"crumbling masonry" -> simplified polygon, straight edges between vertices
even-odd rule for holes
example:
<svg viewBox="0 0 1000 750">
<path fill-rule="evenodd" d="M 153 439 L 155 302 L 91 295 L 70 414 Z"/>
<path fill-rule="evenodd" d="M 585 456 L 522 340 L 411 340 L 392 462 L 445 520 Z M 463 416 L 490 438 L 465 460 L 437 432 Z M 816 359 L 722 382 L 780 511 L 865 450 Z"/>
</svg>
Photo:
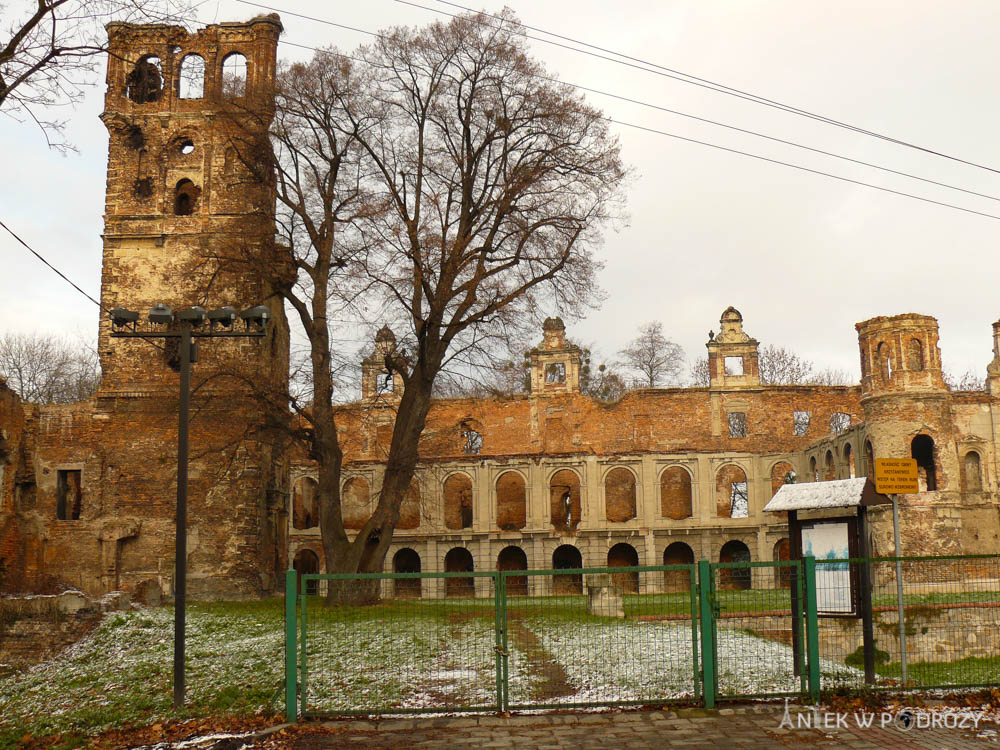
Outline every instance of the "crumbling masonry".
<svg viewBox="0 0 1000 750">
<path fill-rule="evenodd" d="M 708 343 L 710 386 L 637 390 L 607 404 L 580 394 L 581 355 L 557 318 L 546 321 L 541 342 L 530 354 L 530 392 L 509 398 L 437 400 L 420 445 L 421 460 L 386 565 L 398 572 L 539 568 L 777 559 L 788 556 L 787 529 L 761 509 L 782 483 L 868 475 L 874 456 L 917 458 L 923 492 L 901 498 L 905 554 L 997 552 L 1000 532 L 997 497 L 1000 408 L 1000 321 L 993 326 L 994 359 L 988 368 L 988 392 L 950 392 L 942 380 L 936 320 L 912 313 L 858 323 L 862 373 L 860 386 L 762 386 L 757 365 L 758 342 L 745 333 L 741 313 L 728 307 Z M 143 310 L 161 301 L 173 307 L 268 304 L 275 320 L 266 341 L 208 342 L 202 348 L 194 406 L 188 550 L 191 597 L 254 597 L 274 591 L 286 566 L 322 571 L 313 465 L 280 454 L 257 428 L 263 420 L 242 386 L 247 376 L 280 387 L 287 376 L 288 337 L 284 316 L 259 265 L 218 261 L 220 247 L 266 248 L 274 236 L 267 185 L 247 178 L 245 145 L 265 136 L 272 114 L 278 18 L 270 15 L 249 22 L 213 25 L 191 35 L 176 27 L 111 24 L 105 120 L 110 136 L 101 298 L 104 306 Z M 177 384 L 171 354 L 140 340 L 111 339 L 108 320 L 101 321 L 99 344 L 104 379 L 94 399 L 68 406 L 27 405 L 0 384 L 0 547 L 6 591 L 43 591 L 69 585 L 96 594 L 120 588 L 152 600 L 172 590 Z M 359 529 L 374 505 L 402 381 L 383 367 L 395 336 L 383 327 L 362 367 L 361 400 L 345 411 L 339 429 L 345 451 L 344 514 L 347 529 Z M 876 521 L 876 553 L 891 552 L 889 526 Z M 395 593 L 419 596 L 418 583 L 407 581 Z M 570 574 L 561 585 L 573 591 L 581 582 Z M 465 579 L 455 578 L 452 593 L 466 593 Z"/>
</svg>

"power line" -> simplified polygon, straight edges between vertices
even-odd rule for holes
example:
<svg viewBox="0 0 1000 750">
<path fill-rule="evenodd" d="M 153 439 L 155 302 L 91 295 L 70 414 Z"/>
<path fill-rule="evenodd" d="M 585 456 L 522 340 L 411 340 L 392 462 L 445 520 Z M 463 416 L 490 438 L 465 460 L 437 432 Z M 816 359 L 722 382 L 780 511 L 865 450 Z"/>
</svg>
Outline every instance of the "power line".
<svg viewBox="0 0 1000 750">
<path fill-rule="evenodd" d="M 608 122 L 728 152 L 822 176 L 908 198 L 988 218 L 1000 220 L 1000 216 L 978 211 L 942 201 L 936 200 L 858 180 L 760 155 L 738 149 L 732 148 L 650 127 L 608 118 L 603 118 Z M 360 62 L 364 61 L 344 54 L 284 40 L 280 40 L 281 44 L 324 54 L 328 54 Z M 985 197 L 996 200 L 993 196 L 981 194 Z M 959 188 L 953 188 L 970 193 L 974 192 Z M 372 31 L 363 33 L 374 35 Z M 249 0 L 237 0 L 242 3 Z"/>
<path fill-rule="evenodd" d="M 771 99 L 638 58 L 543 29 L 525 24 L 519 24 L 525 28 L 624 58 L 620 60 L 607 57 L 549 40 L 524 34 L 527 38 L 637 69 L 770 107 L 812 119 L 939 157 L 1000 174 L 1000 169 L 957 157 L 854 125 Z M 502 17 L 445 0 L 434 0 L 440 3 L 503 21 Z M 406 0 L 393 0 L 398 3 L 453 17 L 457 15 Z M 631 64 L 624 60 L 631 60 L 642 65 Z M 651 66 L 653 70 L 643 66 Z"/>
</svg>

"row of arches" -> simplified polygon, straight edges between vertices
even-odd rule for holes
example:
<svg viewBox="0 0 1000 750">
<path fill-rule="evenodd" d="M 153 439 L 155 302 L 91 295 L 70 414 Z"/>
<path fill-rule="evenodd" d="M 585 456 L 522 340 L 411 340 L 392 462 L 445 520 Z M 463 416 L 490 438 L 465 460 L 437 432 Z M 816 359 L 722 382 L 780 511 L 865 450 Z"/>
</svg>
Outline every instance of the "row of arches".
<svg viewBox="0 0 1000 750">
<path fill-rule="evenodd" d="M 125 87 L 127 97 L 135 103 L 142 104 L 159 101 L 163 96 L 166 80 L 161 59 L 151 53 L 140 58 L 127 75 Z M 231 52 L 223 56 L 214 77 L 218 84 L 219 93 L 224 100 L 246 96 L 248 69 L 247 57 L 239 52 Z M 175 84 L 175 91 L 179 99 L 201 99 L 206 95 L 206 60 L 198 53 L 188 53 L 181 59 Z"/>
<path fill-rule="evenodd" d="M 581 478 L 574 469 L 555 470 L 548 481 L 550 523 L 557 531 L 574 532 L 581 520 Z M 495 481 L 498 528 L 503 531 L 516 531 L 524 528 L 527 520 L 527 487 L 524 475 L 515 469 L 501 473 Z M 632 469 L 615 466 L 605 473 L 604 488 L 606 520 L 613 523 L 627 522 L 637 517 L 637 481 Z M 660 514 L 663 519 L 682 520 L 693 516 L 692 476 L 686 468 L 675 465 L 662 470 L 659 482 Z M 724 518 L 745 518 L 749 516 L 748 478 L 742 467 L 727 463 L 716 472 L 716 516 Z M 471 529 L 473 524 L 473 480 L 466 474 L 457 472 L 448 476 L 443 483 L 444 525 L 449 530 Z M 361 529 L 370 512 L 371 490 L 368 481 L 362 477 L 352 477 L 345 482 L 342 492 L 342 510 L 345 528 L 352 530 Z M 293 487 L 293 525 L 297 530 L 317 527 L 316 481 L 310 477 L 301 477 Z M 413 483 L 404 502 L 398 530 L 416 529 L 419 525 L 421 513 L 421 494 L 418 484 Z M 771 471 L 771 494 L 775 494 L 782 484 L 795 481 L 796 473 L 790 462 L 776 462 Z"/>
<path fill-rule="evenodd" d="M 556 547 L 551 556 L 551 569 L 572 571 L 583 569 L 583 558 L 579 549 L 570 543 Z M 613 545 L 607 552 L 606 563 L 607 568 L 640 566 L 638 551 L 631 544 L 624 542 Z M 497 554 L 496 570 L 505 571 L 529 570 L 528 559 L 524 550 L 516 545 L 508 545 Z M 454 547 L 445 554 L 443 570 L 450 573 L 475 572 L 473 554 L 465 547 Z M 582 574 L 569 572 L 552 575 L 551 592 L 558 595 L 579 595 L 584 593 Z M 408 547 L 397 550 L 392 559 L 392 573 L 422 573 L 422 561 L 418 552 Z M 750 567 L 720 568 L 719 587 L 725 589 L 749 589 L 751 585 Z M 685 542 L 673 542 L 663 550 L 662 565 L 667 566 L 695 564 L 694 550 Z M 747 545 L 739 540 L 729 540 L 720 549 L 719 563 L 751 563 L 751 554 Z M 450 597 L 471 597 L 475 595 L 474 578 L 458 576 L 444 579 L 444 595 Z M 662 590 L 669 593 L 688 591 L 691 583 L 688 570 L 668 570 L 663 572 Z M 319 573 L 319 558 L 313 550 L 304 547 L 294 557 L 293 568 L 300 573 Z M 398 598 L 419 598 L 422 593 L 421 578 L 393 580 L 393 595 Z M 612 573 L 613 582 L 627 593 L 640 593 L 639 571 Z M 525 597 L 529 592 L 527 576 L 507 576 L 508 594 Z M 774 546 L 774 560 L 788 560 L 789 539 L 781 539 Z M 787 584 L 788 574 L 781 574 L 781 583 Z"/>
<path fill-rule="evenodd" d="M 914 372 L 921 372 L 925 370 L 927 365 L 923 342 L 914 336 L 904 341 L 901 359 L 894 361 L 892 349 L 889 343 L 881 340 L 874 348 L 874 372 L 881 383 L 886 384 L 890 382 L 893 372 L 898 369 L 903 369 Z M 867 374 L 867 361 L 865 357 L 862 358 L 863 375 Z"/>
</svg>

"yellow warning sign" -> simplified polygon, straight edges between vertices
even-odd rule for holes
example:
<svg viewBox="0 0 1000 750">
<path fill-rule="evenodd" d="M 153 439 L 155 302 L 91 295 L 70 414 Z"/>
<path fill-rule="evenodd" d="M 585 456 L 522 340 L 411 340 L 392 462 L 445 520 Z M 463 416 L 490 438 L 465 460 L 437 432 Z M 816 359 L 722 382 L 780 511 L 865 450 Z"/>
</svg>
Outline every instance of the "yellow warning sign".
<svg viewBox="0 0 1000 750">
<path fill-rule="evenodd" d="M 883 494 L 898 494 L 915 493 L 919 491 L 918 484 L 918 474 L 917 463 L 915 459 L 901 459 L 875 458 L 875 483 L 877 492 Z"/>
</svg>

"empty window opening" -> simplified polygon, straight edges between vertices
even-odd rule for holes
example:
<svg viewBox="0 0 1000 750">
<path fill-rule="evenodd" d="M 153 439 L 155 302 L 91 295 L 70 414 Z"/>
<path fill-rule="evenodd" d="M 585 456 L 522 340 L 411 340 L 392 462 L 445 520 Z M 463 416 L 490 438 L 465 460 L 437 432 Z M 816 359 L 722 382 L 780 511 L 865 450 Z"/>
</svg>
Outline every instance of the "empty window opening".
<svg viewBox="0 0 1000 750">
<path fill-rule="evenodd" d="M 195 146 L 191 139 L 182 139 L 178 145 L 178 150 L 181 155 L 188 155 L 194 152 Z"/>
<path fill-rule="evenodd" d="M 196 54 L 188 54 L 181 61 L 178 85 L 179 99 L 201 99 L 204 95 L 205 63 L 203 58 Z"/>
<path fill-rule="evenodd" d="M 299 576 L 315 574 L 319 573 L 319 559 L 316 553 L 310 549 L 307 548 L 299 550 L 296 554 L 293 561 L 293 568 Z M 318 592 L 318 580 L 312 579 L 305 582 L 305 593 L 308 595 L 316 595 Z"/>
<path fill-rule="evenodd" d="M 360 530 L 367 522 L 370 516 L 370 488 L 367 480 L 362 477 L 351 477 L 345 483 L 342 490 L 342 510 L 343 522 L 345 529 Z"/>
<path fill-rule="evenodd" d="M 850 443 L 845 443 L 843 450 L 843 456 L 846 467 L 847 466 L 849 478 L 856 478 L 856 470 L 854 453 Z"/>
<path fill-rule="evenodd" d="M 682 542 L 674 542 L 665 549 L 663 555 L 663 565 L 667 566 L 676 565 L 690 565 L 694 563 L 694 553 L 690 546 Z M 666 570 L 664 574 L 664 590 L 669 593 L 689 592 L 691 584 L 691 570 Z"/>
<path fill-rule="evenodd" d="M 467 455 L 477 455 L 481 454 L 483 443 L 483 437 L 481 433 L 471 428 L 463 431 L 463 437 L 465 441 L 463 451 Z"/>
<path fill-rule="evenodd" d="M 692 503 L 692 486 L 691 475 L 683 468 L 677 466 L 666 469 L 661 475 L 660 484 L 661 517 L 670 519 L 679 520 L 691 517 L 693 512 Z"/>
<path fill-rule="evenodd" d="M 980 457 L 978 453 L 974 451 L 970 451 L 964 456 L 963 467 L 965 486 L 966 491 L 978 492 L 982 490 L 981 465 Z"/>
<path fill-rule="evenodd" d="M 566 378 L 565 363 L 549 363 L 545 369 L 545 382 L 555 384 L 560 383 L 564 383 Z"/>
<path fill-rule="evenodd" d="M 866 440 L 864 449 L 865 453 L 865 466 L 866 472 L 865 476 L 874 477 L 874 453 L 871 441 Z"/>
<path fill-rule="evenodd" d="M 781 538 L 775 544 L 773 550 L 773 555 L 772 559 L 775 561 L 785 562 L 790 559 L 790 540 L 787 538 Z M 776 567 L 778 583 L 785 587 L 789 586 L 791 582 L 791 574 L 792 570 L 791 566 Z"/>
<path fill-rule="evenodd" d="M 471 528 L 473 520 L 472 491 L 472 484 L 470 478 L 464 474 L 453 474 L 447 478 L 444 484 L 444 512 L 446 528 L 455 530 Z"/>
<path fill-rule="evenodd" d="M 878 344 L 876 352 L 879 374 L 883 383 L 888 383 L 892 374 L 892 370 L 890 352 L 890 348 L 884 341 Z"/>
<path fill-rule="evenodd" d="M 836 480 L 836 472 L 834 456 L 832 450 L 827 450 L 825 458 L 825 475 L 824 479 L 827 481 Z"/>
<path fill-rule="evenodd" d="M 316 480 L 310 477 L 303 477 L 295 482 L 293 489 L 293 528 L 300 530 L 317 527 L 319 521 L 317 496 L 318 484 Z"/>
<path fill-rule="evenodd" d="M 729 590 L 746 590 L 751 588 L 751 571 L 750 567 L 735 566 L 719 568 L 719 588 Z M 751 559 L 750 551 L 746 544 L 736 540 L 732 540 L 724 544 L 720 552 L 720 563 L 749 563 Z"/>
<path fill-rule="evenodd" d="M 180 216 L 192 215 L 195 211 L 197 199 L 200 191 L 191 180 L 185 178 L 178 182 L 175 189 L 174 208 L 174 214 Z"/>
<path fill-rule="evenodd" d="M 497 560 L 497 571 L 513 571 L 528 570 L 527 557 L 525 553 L 520 547 L 512 545 L 505 548 L 499 553 Z M 506 576 L 507 594 L 517 596 L 524 596 L 528 595 L 527 576 Z"/>
<path fill-rule="evenodd" d="M 390 393 L 394 392 L 394 378 L 391 371 L 381 371 L 376 378 L 376 393 Z"/>
<path fill-rule="evenodd" d="M 796 474 L 791 464 L 787 462 L 778 462 L 772 468 L 770 475 L 772 497 L 776 494 L 779 489 L 786 484 L 795 483 Z"/>
<path fill-rule="evenodd" d="M 139 104 L 156 102 L 161 98 L 163 87 L 162 65 L 160 59 L 155 56 L 145 56 L 136 63 L 126 80 L 127 97 L 134 102 Z"/>
<path fill-rule="evenodd" d="M 816 457 L 811 457 L 809 465 L 810 465 L 810 473 L 812 477 L 812 481 L 819 481 L 819 473 L 817 465 Z"/>
<path fill-rule="evenodd" d="M 805 436 L 808 432 L 811 419 L 811 412 L 807 411 L 793 411 L 793 432 L 795 436 Z"/>
<path fill-rule="evenodd" d="M 937 491 L 936 471 L 933 439 L 928 435 L 921 434 L 914 437 L 911 443 L 911 457 L 917 461 L 918 469 L 918 484 L 921 491 Z"/>
<path fill-rule="evenodd" d="M 636 518 L 636 487 L 635 476 L 627 469 L 619 467 L 612 470 L 607 474 L 605 481 L 605 493 L 606 519 L 611 522 L 624 522 Z"/>
<path fill-rule="evenodd" d="M 581 512 L 580 491 L 580 482 L 576 473 L 572 470 L 564 469 L 555 473 L 550 481 L 550 517 L 553 527 L 564 532 L 571 533 L 579 525 Z"/>
<path fill-rule="evenodd" d="M 744 375 L 744 361 L 742 357 L 734 356 L 727 356 L 724 361 L 725 375 L 736 376 Z"/>
<path fill-rule="evenodd" d="M 508 471 L 501 475 L 496 481 L 497 507 L 497 523 L 499 528 L 504 531 L 515 531 L 523 528 L 526 523 L 526 487 L 524 478 L 517 471 Z"/>
<path fill-rule="evenodd" d="M 232 53 L 225 57 L 222 64 L 222 89 L 223 97 L 228 98 L 242 97 L 246 94 L 247 76 L 247 62 L 246 57 L 238 53 Z"/>
<path fill-rule="evenodd" d="M 81 470 L 57 470 L 57 503 L 56 516 L 58 520 L 79 520 L 80 516 L 82 503 Z"/>
<path fill-rule="evenodd" d="M 850 428 L 851 424 L 851 417 L 848 413 L 836 412 L 830 416 L 830 429 L 832 434 L 841 434 Z"/>
<path fill-rule="evenodd" d="M 465 548 L 457 547 L 448 551 L 445 557 L 445 572 L 474 572 L 474 566 L 473 555 Z M 474 577 L 453 577 L 445 579 L 445 595 L 449 597 L 475 597 Z"/>
<path fill-rule="evenodd" d="M 396 527 L 399 530 L 410 530 L 418 528 L 420 524 L 421 510 L 421 495 L 420 490 L 416 483 L 415 478 L 405 493 L 400 509 L 400 519 Z"/>
<path fill-rule="evenodd" d="M 402 548 L 394 554 L 392 564 L 394 573 L 421 573 L 421 562 L 419 554 L 411 548 Z M 402 579 L 394 579 L 394 597 L 399 598 L 421 598 L 421 578 L 404 578 Z"/>
<path fill-rule="evenodd" d="M 620 543 L 613 546 L 607 554 L 607 567 L 637 567 L 639 563 L 638 554 L 634 547 L 627 543 Z M 624 593 L 639 594 L 639 571 L 629 571 L 631 572 L 611 573 L 613 585 L 620 587 Z"/>
<path fill-rule="evenodd" d="M 728 414 L 729 428 L 729 434 L 731 438 L 744 438 L 747 434 L 747 427 L 746 414 L 743 412 L 732 412 Z"/>
<path fill-rule="evenodd" d="M 924 360 L 923 347 L 921 341 L 915 338 L 911 338 L 907 343 L 907 369 L 920 372 L 924 370 Z"/>
<path fill-rule="evenodd" d="M 716 481 L 716 492 L 717 516 L 722 517 L 740 518 L 748 517 L 748 489 L 746 473 L 736 465 L 729 464 L 719 470 Z"/>
<path fill-rule="evenodd" d="M 552 568 L 556 570 L 570 570 L 582 568 L 582 556 L 579 550 L 571 545 L 560 545 L 552 554 Z M 566 573 L 553 575 L 552 585 L 554 594 L 573 595 L 583 594 L 582 574 L 574 574 Z"/>
</svg>

